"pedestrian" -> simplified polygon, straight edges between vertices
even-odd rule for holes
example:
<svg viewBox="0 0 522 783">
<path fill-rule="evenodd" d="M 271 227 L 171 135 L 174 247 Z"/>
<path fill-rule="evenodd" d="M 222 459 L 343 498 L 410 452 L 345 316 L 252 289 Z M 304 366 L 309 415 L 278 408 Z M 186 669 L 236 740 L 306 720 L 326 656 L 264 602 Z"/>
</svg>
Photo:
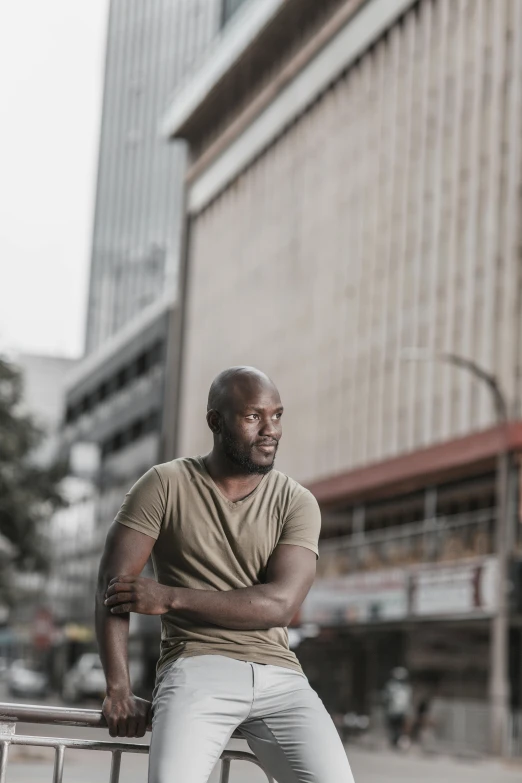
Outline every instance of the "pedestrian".
<svg viewBox="0 0 522 783">
<path fill-rule="evenodd" d="M 389 739 L 391 746 L 395 748 L 408 749 L 410 742 L 407 732 L 407 722 L 411 712 L 412 698 L 412 691 L 409 679 L 409 674 L 406 668 L 400 666 L 394 668 L 391 672 L 390 677 L 384 688 L 384 702 Z"/>
<path fill-rule="evenodd" d="M 276 387 L 265 374 L 251 367 L 234 367 L 219 374 L 210 387 L 206 419 L 213 436 L 213 447 L 206 456 L 177 459 L 150 469 L 130 490 L 108 534 L 100 566 L 96 606 L 97 636 L 108 685 L 103 710 L 112 736 L 142 736 L 153 712 L 148 783 L 171 783 L 176 780 L 205 783 L 234 730 L 238 729 L 262 764 L 279 783 L 354 783 L 350 767 L 334 724 L 289 647 L 286 627 L 296 614 L 314 580 L 321 515 L 313 495 L 273 466 L 282 432 L 283 407 Z M 161 616 L 162 637 L 152 704 L 133 695 L 129 681 L 127 651 L 129 612 Z M 151 554 L 157 580 L 139 577 Z"/>
</svg>

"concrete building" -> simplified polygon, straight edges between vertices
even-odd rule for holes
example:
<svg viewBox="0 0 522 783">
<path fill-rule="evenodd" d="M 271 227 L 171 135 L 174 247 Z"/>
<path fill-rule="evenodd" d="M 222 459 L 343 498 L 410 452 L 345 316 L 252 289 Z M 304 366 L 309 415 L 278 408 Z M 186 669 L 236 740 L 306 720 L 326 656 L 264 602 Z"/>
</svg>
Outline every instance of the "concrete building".
<svg viewBox="0 0 522 783">
<path fill-rule="evenodd" d="M 162 299 L 171 304 L 175 300 L 178 280 L 182 224 L 182 184 L 185 159 L 184 145 L 166 145 L 158 138 L 157 123 L 165 102 L 183 75 L 191 68 L 216 32 L 218 23 L 218 3 L 207 0 L 112 0 L 109 7 L 105 76 L 86 332 L 86 353 L 92 353 L 150 305 Z"/>
<path fill-rule="evenodd" d="M 285 434 L 278 466 L 311 488 L 323 506 L 324 519 L 318 583 L 303 608 L 303 621 L 319 623 L 322 632 L 299 647 L 308 671 L 333 711 L 370 711 L 391 667 L 401 662 L 411 670 L 417 701 L 425 694 L 438 705 L 441 726 L 449 726 L 458 707 L 469 719 L 462 745 L 499 750 L 499 737 L 506 734 L 507 709 L 522 709 L 522 616 L 514 591 L 506 619 L 504 567 L 516 569 L 522 554 L 522 528 L 518 500 L 522 389 L 522 265 L 520 259 L 522 5 L 515 0 L 252 0 L 197 72 L 175 96 L 164 117 L 164 135 L 190 144 L 186 191 L 188 219 L 186 311 L 178 453 L 203 453 L 209 444 L 203 412 L 208 383 L 219 370 L 234 364 L 256 364 L 276 379 L 286 407 Z M 493 380 L 504 393 L 507 421 L 502 421 L 492 396 Z M 510 489 L 496 471 L 507 451 L 510 461 Z M 408 361 L 412 350 L 441 361 Z M 475 376 L 459 360 L 474 361 Z M 508 514 L 498 503 L 509 495 Z"/>
<path fill-rule="evenodd" d="M 22 405 L 24 410 L 33 417 L 35 422 L 44 431 L 44 438 L 32 458 L 40 464 L 48 466 L 56 459 L 58 449 L 59 433 L 63 415 L 66 379 L 76 364 L 76 360 L 66 357 L 22 353 L 13 357 L 14 364 L 21 369 L 23 380 L 23 396 Z"/>
</svg>

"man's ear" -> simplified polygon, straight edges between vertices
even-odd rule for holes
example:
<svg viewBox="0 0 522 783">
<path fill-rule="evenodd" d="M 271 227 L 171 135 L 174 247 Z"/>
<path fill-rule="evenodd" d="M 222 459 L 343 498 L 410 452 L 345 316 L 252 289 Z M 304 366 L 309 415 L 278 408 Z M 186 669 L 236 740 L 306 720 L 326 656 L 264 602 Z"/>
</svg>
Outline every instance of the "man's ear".
<svg viewBox="0 0 522 783">
<path fill-rule="evenodd" d="M 206 417 L 207 423 L 211 431 L 215 434 L 219 434 L 221 430 L 221 417 L 218 411 L 212 409 L 207 412 Z"/>
</svg>

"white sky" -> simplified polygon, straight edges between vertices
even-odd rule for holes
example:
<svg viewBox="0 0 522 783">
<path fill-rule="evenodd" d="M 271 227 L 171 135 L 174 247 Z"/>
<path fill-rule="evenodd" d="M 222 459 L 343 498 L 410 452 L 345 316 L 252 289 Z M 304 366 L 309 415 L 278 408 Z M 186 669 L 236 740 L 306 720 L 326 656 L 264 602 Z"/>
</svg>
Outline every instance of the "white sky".
<svg viewBox="0 0 522 783">
<path fill-rule="evenodd" d="M 0 126 L 0 351 L 21 351 L 74 356 L 82 354 L 101 109 L 108 0 L 16 0 L 2 4 L 0 15 L 0 87 L 2 120 Z"/>
</svg>

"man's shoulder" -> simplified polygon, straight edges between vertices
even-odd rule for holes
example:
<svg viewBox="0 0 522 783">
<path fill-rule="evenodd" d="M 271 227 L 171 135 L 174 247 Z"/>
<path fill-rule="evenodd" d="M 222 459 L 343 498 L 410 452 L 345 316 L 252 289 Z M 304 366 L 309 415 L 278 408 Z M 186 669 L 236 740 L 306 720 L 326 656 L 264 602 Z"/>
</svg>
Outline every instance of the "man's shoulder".
<svg viewBox="0 0 522 783">
<path fill-rule="evenodd" d="M 153 469 L 158 475 L 163 484 L 167 485 L 170 482 L 185 478 L 189 478 L 195 475 L 201 473 L 201 461 L 199 457 L 181 457 L 167 462 L 154 465 Z"/>
<path fill-rule="evenodd" d="M 316 502 L 314 497 L 311 492 L 297 481 L 283 472 L 274 469 L 271 471 L 272 483 L 272 489 L 283 497 L 292 504 L 298 504 L 309 501 L 313 503 Z"/>
</svg>

